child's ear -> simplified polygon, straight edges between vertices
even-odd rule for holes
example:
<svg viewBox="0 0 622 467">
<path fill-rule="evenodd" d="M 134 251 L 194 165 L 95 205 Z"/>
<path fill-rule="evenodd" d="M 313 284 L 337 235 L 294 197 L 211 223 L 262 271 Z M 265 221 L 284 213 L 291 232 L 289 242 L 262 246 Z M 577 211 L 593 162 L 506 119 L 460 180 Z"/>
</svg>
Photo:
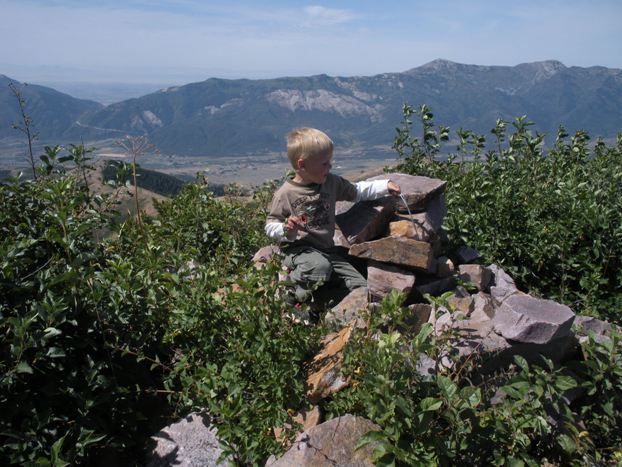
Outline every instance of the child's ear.
<svg viewBox="0 0 622 467">
<path fill-rule="evenodd" d="M 303 170 L 305 165 L 305 163 L 304 159 L 301 158 L 297 160 L 297 169 L 299 170 Z"/>
</svg>

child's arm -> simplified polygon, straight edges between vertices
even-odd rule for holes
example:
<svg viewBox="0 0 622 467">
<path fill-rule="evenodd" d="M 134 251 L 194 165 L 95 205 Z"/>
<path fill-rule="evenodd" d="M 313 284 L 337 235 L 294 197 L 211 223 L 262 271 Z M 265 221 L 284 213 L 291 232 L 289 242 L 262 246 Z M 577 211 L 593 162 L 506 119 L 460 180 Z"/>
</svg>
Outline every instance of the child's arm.
<svg viewBox="0 0 622 467">
<path fill-rule="evenodd" d="M 374 181 L 363 181 L 354 184 L 357 190 L 357 194 L 356 201 L 373 200 L 389 194 L 397 196 L 401 193 L 401 189 L 398 184 L 390 180 L 376 180 Z"/>
<path fill-rule="evenodd" d="M 265 226 L 265 231 L 268 236 L 278 241 L 292 242 L 296 239 L 299 227 L 306 225 L 306 220 L 301 216 L 289 216 L 282 222 L 271 220 L 269 219 Z"/>
</svg>

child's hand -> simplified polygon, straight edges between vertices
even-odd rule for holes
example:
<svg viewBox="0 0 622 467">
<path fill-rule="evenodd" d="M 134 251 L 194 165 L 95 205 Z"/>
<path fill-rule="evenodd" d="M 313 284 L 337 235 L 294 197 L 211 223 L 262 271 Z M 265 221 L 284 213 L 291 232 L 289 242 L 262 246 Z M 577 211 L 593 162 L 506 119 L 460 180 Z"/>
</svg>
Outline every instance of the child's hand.
<svg viewBox="0 0 622 467">
<path fill-rule="evenodd" d="M 387 186 L 389 193 L 394 196 L 398 196 L 401 194 L 401 190 L 400 186 L 396 183 L 390 180 L 389 179 Z"/>
<path fill-rule="evenodd" d="M 299 216 L 291 216 L 286 219 L 283 225 L 283 229 L 286 237 L 292 239 L 296 237 L 297 232 L 300 227 L 305 227 L 307 222 L 307 216 L 303 214 Z"/>
</svg>

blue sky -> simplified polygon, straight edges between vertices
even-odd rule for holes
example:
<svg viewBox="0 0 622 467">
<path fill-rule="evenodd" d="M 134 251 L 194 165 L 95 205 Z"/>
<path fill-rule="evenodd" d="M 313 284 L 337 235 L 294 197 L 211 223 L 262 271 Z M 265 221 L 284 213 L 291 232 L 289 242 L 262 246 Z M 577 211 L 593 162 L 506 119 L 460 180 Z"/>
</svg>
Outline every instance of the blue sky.
<svg viewBox="0 0 622 467">
<path fill-rule="evenodd" d="M 568 66 L 604 66 L 622 69 L 622 0 L 570 0 L 374 1 L 297 1 L 269 0 L 260 2 L 179 0 L 0 0 L 0 73 L 22 81 L 77 81 L 181 84 L 213 77 L 234 78 L 262 78 L 282 76 L 300 76 L 323 73 L 335 76 L 369 75 L 407 70 L 438 58 L 478 65 L 513 65 L 556 58 Z"/>
</svg>

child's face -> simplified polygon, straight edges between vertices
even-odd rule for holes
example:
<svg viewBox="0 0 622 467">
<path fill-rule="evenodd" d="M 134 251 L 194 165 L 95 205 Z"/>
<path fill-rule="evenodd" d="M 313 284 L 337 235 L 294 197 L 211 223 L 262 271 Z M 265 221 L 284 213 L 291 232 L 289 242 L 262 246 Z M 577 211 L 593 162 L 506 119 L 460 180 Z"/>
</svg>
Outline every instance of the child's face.
<svg viewBox="0 0 622 467">
<path fill-rule="evenodd" d="M 303 160 L 299 160 L 299 169 L 296 173 L 307 183 L 315 183 L 320 184 L 324 183 L 329 173 L 332 166 L 332 151 L 324 154 L 308 158 Z"/>
</svg>

